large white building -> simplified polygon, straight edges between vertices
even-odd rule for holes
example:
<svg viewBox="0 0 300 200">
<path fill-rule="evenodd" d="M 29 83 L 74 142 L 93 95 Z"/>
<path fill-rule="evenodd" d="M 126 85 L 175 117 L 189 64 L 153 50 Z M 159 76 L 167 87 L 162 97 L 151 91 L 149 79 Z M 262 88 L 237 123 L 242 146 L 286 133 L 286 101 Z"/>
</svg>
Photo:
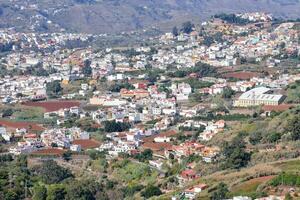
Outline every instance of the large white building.
<svg viewBox="0 0 300 200">
<path fill-rule="evenodd" d="M 282 95 L 269 94 L 272 92 L 269 88 L 263 87 L 257 87 L 259 88 L 255 88 L 244 93 L 234 102 L 234 106 L 239 107 L 246 107 L 264 105 L 279 105 L 283 101 L 285 97 Z"/>
</svg>

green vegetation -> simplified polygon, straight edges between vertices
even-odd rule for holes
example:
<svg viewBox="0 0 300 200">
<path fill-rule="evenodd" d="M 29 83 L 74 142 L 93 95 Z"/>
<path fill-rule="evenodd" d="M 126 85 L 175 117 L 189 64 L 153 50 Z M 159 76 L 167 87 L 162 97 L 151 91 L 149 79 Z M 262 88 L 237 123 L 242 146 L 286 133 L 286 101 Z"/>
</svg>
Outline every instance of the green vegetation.
<svg viewBox="0 0 300 200">
<path fill-rule="evenodd" d="M 152 159 L 153 153 L 151 149 L 146 149 L 142 152 L 143 153 L 137 154 L 133 157 L 141 162 L 144 162 Z"/>
<path fill-rule="evenodd" d="M 103 122 L 104 126 L 104 131 L 107 132 L 122 132 L 127 130 L 131 127 L 129 123 L 116 122 L 115 120 L 113 121 L 107 121 Z"/>
<path fill-rule="evenodd" d="M 81 128 L 83 130 L 89 132 L 95 132 L 99 130 L 99 128 L 97 124 L 95 124 L 95 123 L 91 118 L 87 117 L 85 118 L 84 118 L 77 120 L 74 122 L 72 120 L 68 123 L 69 127 L 70 127 L 75 124 L 76 126 Z"/>
<path fill-rule="evenodd" d="M 109 168 L 108 163 L 105 158 L 99 158 L 95 160 L 94 159 L 91 163 L 91 166 L 94 171 L 98 171 L 99 172 L 104 173 L 108 172 L 107 171 L 108 166 Z"/>
<path fill-rule="evenodd" d="M 93 160 L 96 160 L 101 158 L 105 158 L 105 156 L 104 152 L 100 152 L 95 150 L 89 150 L 88 153 L 89 157 Z"/>
<path fill-rule="evenodd" d="M 53 98 L 57 97 L 62 94 L 62 88 L 60 83 L 61 82 L 57 80 L 49 83 L 47 83 L 46 88 L 47 95 L 51 98 Z"/>
<path fill-rule="evenodd" d="M 164 71 L 159 69 L 151 69 L 153 70 L 148 70 L 146 71 L 147 79 L 149 82 L 154 83 L 156 82 L 162 73 L 164 73 Z"/>
<path fill-rule="evenodd" d="M 159 187 L 151 185 L 149 185 L 149 187 L 148 185 L 142 193 L 142 197 L 143 196 L 148 199 L 149 198 L 153 196 L 158 196 L 162 194 L 162 193 Z"/>
<path fill-rule="evenodd" d="M 32 66 L 25 69 L 27 70 L 23 73 L 30 75 L 39 76 L 49 76 L 49 72 L 43 68 L 42 64 L 38 64 L 36 66 Z"/>
<path fill-rule="evenodd" d="M 236 114 L 220 115 L 214 115 L 213 113 L 209 113 L 206 115 L 202 115 L 193 117 L 194 120 L 205 120 L 209 121 L 214 120 L 218 120 L 235 121 L 242 121 L 246 120 L 251 119 L 251 117 L 250 115 L 240 114 Z"/>
<path fill-rule="evenodd" d="M 199 62 L 198 61 L 195 65 L 195 67 L 189 68 L 187 68 L 183 70 L 177 70 L 174 72 L 170 72 L 166 74 L 171 77 L 176 77 L 181 78 L 186 76 L 192 73 L 195 73 L 202 77 L 209 76 L 215 76 L 217 72 L 216 68 L 215 67 L 205 63 Z"/>
<path fill-rule="evenodd" d="M 139 184 L 131 184 L 127 186 L 123 189 L 124 195 L 124 196 L 128 197 L 132 197 L 135 193 L 140 192 L 143 188 L 144 190 L 144 186 Z"/>
<path fill-rule="evenodd" d="M 124 88 L 124 89 L 128 89 L 129 90 L 134 89 L 134 86 L 133 85 L 128 83 L 129 82 L 122 82 L 124 83 L 120 82 L 122 83 L 116 83 L 109 87 L 109 90 L 112 92 L 120 92 L 120 90 Z"/>
<path fill-rule="evenodd" d="M 226 142 L 224 143 L 222 152 L 225 157 L 225 159 L 223 165 L 224 168 L 233 168 L 238 169 L 242 167 L 245 167 L 250 160 L 250 153 L 246 152 L 245 145 L 245 143 L 242 137 L 243 136 L 236 136 L 231 142 L 231 143 Z"/>
<path fill-rule="evenodd" d="M 31 107 L 29 108 L 23 108 L 17 109 L 15 113 L 13 115 L 17 121 L 42 121 L 44 119 L 44 115 L 43 117 L 44 110 L 41 108 L 35 107 Z"/>
<path fill-rule="evenodd" d="M 268 176 L 266 177 L 260 177 L 248 180 L 239 184 L 239 185 L 233 187 L 232 192 L 231 190 L 230 196 L 248 196 L 252 198 L 257 198 L 262 197 L 267 195 L 262 191 L 258 191 L 260 186 L 267 183 L 272 177 L 273 176 Z"/>
<path fill-rule="evenodd" d="M 72 158 L 72 152 L 71 151 L 67 151 L 62 154 L 62 158 L 66 161 L 70 161 Z"/>
<path fill-rule="evenodd" d="M 194 26 L 195 25 L 190 22 L 190 21 L 186 21 L 188 22 L 184 22 L 182 25 L 182 29 L 180 30 L 184 33 L 189 34 L 193 31 Z"/>
<path fill-rule="evenodd" d="M 151 170 L 149 166 L 147 164 L 137 163 L 124 159 L 126 160 L 119 161 L 115 163 L 112 165 L 113 171 L 113 175 L 115 179 L 127 184 L 130 183 L 138 183 L 146 185 L 148 184 L 152 184 L 156 183 L 157 173 L 157 172 Z"/>
<path fill-rule="evenodd" d="M 90 180 L 82 180 L 80 181 L 73 181 L 72 185 L 69 185 L 66 190 L 66 199 L 75 200 L 79 199 L 86 200 L 96 200 L 98 195 L 102 194 L 101 193 L 101 191 L 100 184 L 94 181 Z M 105 195 L 102 197 L 105 198 Z M 96 194 L 99 193 L 100 193 L 100 194 Z"/>
<path fill-rule="evenodd" d="M 300 138 L 300 116 L 298 115 L 294 116 L 288 123 L 287 130 L 291 132 L 291 139 L 294 140 L 299 140 Z"/>
<path fill-rule="evenodd" d="M 224 14 L 219 14 L 214 16 L 215 18 L 219 18 L 229 23 L 243 25 L 247 25 L 245 24 L 250 23 L 250 21 L 246 19 L 241 18 L 234 14 L 228 14 L 222 13 Z"/>
<path fill-rule="evenodd" d="M 289 103 L 299 103 L 300 101 L 300 81 L 296 81 L 295 83 L 290 84 L 287 88 L 287 95 L 286 102 Z"/>
<path fill-rule="evenodd" d="M 223 33 L 219 32 L 215 33 L 217 34 L 211 35 L 204 35 L 203 38 L 204 38 L 201 44 L 209 47 L 210 46 L 214 43 L 216 43 L 214 42 L 220 43 L 224 42 L 223 35 Z"/>
<path fill-rule="evenodd" d="M 84 63 L 84 65 L 82 69 L 82 73 L 87 77 L 91 76 L 92 74 L 91 61 L 89 60 L 85 60 Z"/>
<path fill-rule="evenodd" d="M 229 189 L 228 191 L 228 186 L 224 183 L 221 182 L 221 184 L 220 182 L 216 188 L 216 190 L 212 193 L 211 200 L 215 200 L 226 199 L 228 197 Z"/>
<path fill-rule="evenodd" d="M 44 183 L 49 184 L 59 183 L 65 179 L 71 177 L 72 177 L 72 175 L 70 171 L 60 166 L 55 162 L 51 160 L 45 162 L 39 166 L 36 167 L 35 170 L 36 173 L 41 179 Z"/>
<path fill-rule="evenodd" d="M 172 33 L 174 36 L 178 36 L 179 35 L 178 28 L 175 26 L 174 28 L 173 26 Z"/>
<path fill-rule="evenodd" d="M 197 79 L 193 78 L 188 78 L 186 79 L 178 82 L 184 82 L 189 84 L 194 90 L 202 88 L 209 87 L 213 85 L 213 83 L 209 82 L 201 81 Z"/>
<path fill-rule="evenodd" d="M 63 200 L 61 199 L 75 200 L 79 199 L 86 200 L 94 200 L 99 199 L 108 200 L 109 198 L 105 191 L 113 190 L 116 188 L 105 188 L 106 182 L 110 182 L 108 180 L 100 183 L 87 177 L 76 177 L 76 180 L 73 174 L 67 169 L 62 167 L 52 160 L 45 161 L 40 164 L 36 165 L 32 168 L 28 167 L 26 156 L 19 156 L 14 160 L 8 157 L 1 159 L 0 180 L 0 198 L 4 200 L 17 200 L 22 199 L 45 200 Z"/>
<path fill-rule="evenodd" d="M 227 87 L 225 88 L 224 89 L 222 93 L 222 97 L 228 99 L 233 98 L 231 97 L 235 94 L 235 90 L 234 92 L 231 88 Z"/>
<path fill-rule="evenodd" d="M 290 173 L 286 173 L 284 172 L 280 174 L 274 178 L 270 181 L 270 185 L 275 186 L 283 185 L 290 186 L 300 186 L 300 176 L 298 174 Z"/>
<path fill-rule="evenodd" d="M 35 200 L 46 200 L 47 196 L 47 188 L 43 185 L 36 184 L 33 188 L 33 195 L 32 199 Z"/>
<path fill-rule="evenodd" d="M 291 161 L 279 163 L 274 164 L 275 167 L 278 167 L 286 172 L 299 172 L 300 168 L 300 160 L 293 160 Z"/>
<path fill-rule="evenodd" d="M 50 185 L 47 190 L 47 196 L 46 200 L 58 200 L 65 199 L 66 194 L 65 187 L 64 185 L 60 184 L 52 184 L 54 185 Z"/>
<path fill-rule="evenodd" d="M 2 116 L 3 118 L 10 117 L 13 115 L 14 111 L 12 108 L 6 108 L 2 110 Z"/>
</svg>

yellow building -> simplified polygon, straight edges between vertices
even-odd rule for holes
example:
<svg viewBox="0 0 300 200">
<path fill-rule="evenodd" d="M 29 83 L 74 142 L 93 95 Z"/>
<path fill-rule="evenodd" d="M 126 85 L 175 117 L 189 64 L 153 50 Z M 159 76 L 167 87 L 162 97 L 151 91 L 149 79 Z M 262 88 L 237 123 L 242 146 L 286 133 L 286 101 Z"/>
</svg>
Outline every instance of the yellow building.
<svg viewBox="0 0 300 200">
<path fill-rule="evenodd" d="M 263 87 L 258 87 L 260 88 L 255 88 L 244 93 L 234 102 L 234 106 L 239 107 L 247 107 L 263 105 L 278 105 L 283 102 L 283 101 L 285 97 L 282 95 L 278 95 L 270 94 L 271 90 L 269 88 Z"/>
</svg>

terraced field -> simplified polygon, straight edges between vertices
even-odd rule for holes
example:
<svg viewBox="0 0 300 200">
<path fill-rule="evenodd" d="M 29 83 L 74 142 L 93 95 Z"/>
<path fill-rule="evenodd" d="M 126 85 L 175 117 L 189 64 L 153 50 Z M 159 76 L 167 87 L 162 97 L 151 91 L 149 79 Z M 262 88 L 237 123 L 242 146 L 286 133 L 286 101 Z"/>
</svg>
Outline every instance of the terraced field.
<svg viewBox="0 0 300 200">
<path fill-rule="evenodd" d="M 273 178 L 275 176 L 264 176 L 266 177 L 262 177 L 256 178 L 243 182 L 240 184 L 233 188 L 232 193 L 233 195 L 238 196 L 242 196 L 256 193 L 257 189 L 261 184 L 265 183 Z"/>
</svg>

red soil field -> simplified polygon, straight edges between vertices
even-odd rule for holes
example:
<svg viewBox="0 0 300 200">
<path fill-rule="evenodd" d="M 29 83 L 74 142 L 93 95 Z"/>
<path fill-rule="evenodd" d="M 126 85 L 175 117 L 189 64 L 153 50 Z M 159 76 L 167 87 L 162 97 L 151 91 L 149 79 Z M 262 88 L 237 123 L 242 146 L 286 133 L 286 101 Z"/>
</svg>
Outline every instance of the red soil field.
<svg viewBox="0 0 300 200">
<path fill-rule="evenodd" d="M 259 75 L 259 73 L 251 72 L 231 72 L 233 73 L 228 73 L 223 75 L 224 78 L 235 78 L 243 80 L 248 80 L 254 77 L 260 76 Z"/>
<path fill-rule="evenodd" d="M 86 150 L 87 149 L 95 148 L 99 147 L 101 143 L 95 140 L 91 139 L 89 140 L 74 140 L 72 144 L 79 145 L 80 145 L 82 149 Z"/>
<path fill-rule="evenodd" d="M 55 155 L 59 156 L 61 155 L 66 151 L 61 149 L 49 148 L 51 149 L 44 149 L 32 152 L 31 154 L 36 155 Z"/>
<path fill-rule="evenodd" d="M 0 120 L 0 126 L 3 126 L 9 128 L 13 128 L 17 129 L 17 128 L 19 129 L 24 128 L 28 130 L 37 131 L 42 131 L 45 129 L 40 125 L 35 123 L 27 122 L 16 122 L 10 121 Z"/>
<path fill-rule="evenodd" d="M 44 109 L 45 109 L 46 112 L 50 112 L 57 111 L 61 109 L 71 108 L 72 107 L 76 106 L 80 106 L 80 102 L 76 101 L 46 101 L 42 102 L 27 102 L 22 105 L 36 107 L 40 107 Z"/>
</svg>

